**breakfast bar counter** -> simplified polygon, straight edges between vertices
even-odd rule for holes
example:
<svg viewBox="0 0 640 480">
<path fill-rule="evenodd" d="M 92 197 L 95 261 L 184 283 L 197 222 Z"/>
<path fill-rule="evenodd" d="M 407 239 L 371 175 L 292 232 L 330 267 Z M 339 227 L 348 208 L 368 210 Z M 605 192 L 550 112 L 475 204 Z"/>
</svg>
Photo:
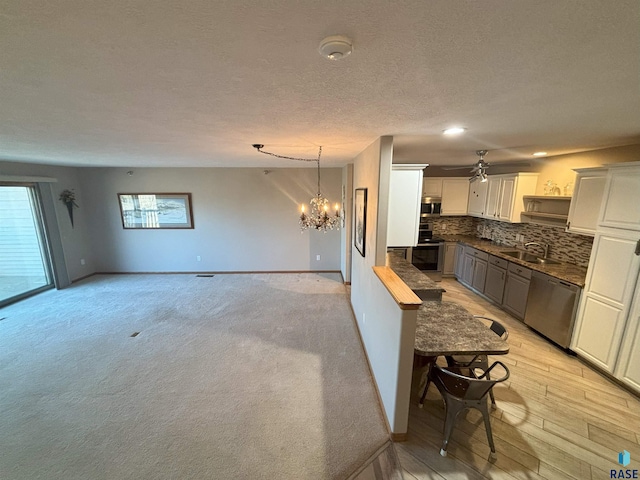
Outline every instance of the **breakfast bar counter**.
<svg viewBox="0 0 640 480">
<path fill-rule="evenodd" d="M 414 291 L 421 300 L 441 300 L 442 294 L 445 290 L 423 272 L 402 257 L 402 255 L 395 252 L 387 253 L 386 262 L 387 266 L 393 270 L 410 289 Z"/>
<path fill-rule="evenodd" d="M 470 355 L 485 354 L 496 355 L 507 354 L 509 350 L 509 345 L 486 326 L 482 321 L 472 315 L 464 307 L 452 302 L 424 301 L 418 311 L 414 350 L 417 355 L 429 357 L 435 357 L 443 355 Z"/>
</svg>

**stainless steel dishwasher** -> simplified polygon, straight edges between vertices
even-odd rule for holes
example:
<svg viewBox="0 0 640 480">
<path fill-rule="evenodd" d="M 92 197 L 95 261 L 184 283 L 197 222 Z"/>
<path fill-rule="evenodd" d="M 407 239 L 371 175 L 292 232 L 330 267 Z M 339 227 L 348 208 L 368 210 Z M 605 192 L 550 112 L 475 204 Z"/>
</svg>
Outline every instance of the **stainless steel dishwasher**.
<svg viewBox="0 0 640 480">
<path fill-rule="evenodd" d="M 559 279 L 533 270 L 530 285 L 524 322 L 532 328 L 564 348 L 568 348 L 570 343 L 574 320 L 578 304 L 581 289 L 577 286 Z"/>
</svg>

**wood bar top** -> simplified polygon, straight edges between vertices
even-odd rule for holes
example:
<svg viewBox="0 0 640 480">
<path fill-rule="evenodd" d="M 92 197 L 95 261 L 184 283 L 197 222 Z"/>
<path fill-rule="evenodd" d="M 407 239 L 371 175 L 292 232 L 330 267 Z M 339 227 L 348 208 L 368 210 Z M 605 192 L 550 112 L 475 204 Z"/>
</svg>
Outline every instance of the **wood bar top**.
<svg viewBox="0 0 640 480">
<path fill-rule="evenodd" d="M 402 280 L 390 267 L 384 266 L 373 266 L 374 273 L 375 273 L 392 296 L 402 310 L 416 310 L 422 305 L 422 301 Z"/>
</svg>

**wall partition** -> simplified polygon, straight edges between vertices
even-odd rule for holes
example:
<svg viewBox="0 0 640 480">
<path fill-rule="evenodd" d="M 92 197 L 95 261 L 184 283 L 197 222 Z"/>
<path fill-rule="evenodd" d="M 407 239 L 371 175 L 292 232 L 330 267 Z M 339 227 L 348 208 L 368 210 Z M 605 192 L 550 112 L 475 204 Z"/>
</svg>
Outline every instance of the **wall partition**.
<svg viewBox="0 0 640 480">
<path fill-rule="evenodd" d="M 49 251 L 44 233 L 43 221 L 37 189 L 34 184 L 0 183 L 0 307 L 53 286 Z"/>
</svg>

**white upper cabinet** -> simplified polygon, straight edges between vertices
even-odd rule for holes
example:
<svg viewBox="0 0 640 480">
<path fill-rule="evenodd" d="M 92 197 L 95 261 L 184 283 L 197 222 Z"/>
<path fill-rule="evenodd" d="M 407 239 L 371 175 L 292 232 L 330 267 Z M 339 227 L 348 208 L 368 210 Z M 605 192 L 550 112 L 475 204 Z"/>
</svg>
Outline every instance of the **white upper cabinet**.
<svg viewBox="0 0 640 480">
<path fill-rule="evenodd" d="M 598 226 L 640 231 L 640 162 L 632 162 L 634 163 L 610 165 L 603 202 L 599 217 Z"/>
<path fill-rule="evenodd" d="M 389 209 L 387 229 L 387 246 L 400 247 L 413 246 L 417 245 L 422 191 L 422 185 L 423 171 L 426 165 L 393 165 L 390 179 L 389 202 Z"/>
<path fill-rule="evenodd" d="M 488 176 L 487 187 L 486 203 L 483 216 L 484 218 L 497 219 L 498 215 L 498 210 L 500 189 L 502 180 L 500 176 Z"/>
<path fill-rule="evenodd" d="M 424 177 L 422 185 L 422 197 L 442 197 L 442 178 L 438 177 Z"/>
<path fill-rule="evenodd" d="M 498 219 L 507 222 L 520 222 L 520 215 L 514 216 L 513 213 L 515 207 L 516 193 L 516 188 L 518 181 L 518 176 L 508 176 L 502 178 L 500 194 L 499 193 Z M 520 197 L 520 202 L 524 205 L 522 197 Z M 524 211 L 524 206 L 520 209 Z"/>
<path fill-rule="evenodd" d="M 486 192 L 486 203 L 484 208 L 484 212 L 481 216 L 489 219 L 512 223 L 517 223 L 521 222 L 521 214 L 525 209 L 523 197 L 526 195 L 534 195 L 536 189 L 538 173 L 519 173 L 517 174 L 495 175 L 488 177 Z"/>
<path fill-rule="evenodd" d="M 469 215 L 481 217 L 483 216 L 486 205 L 486 201 L 488 188 L 488 182 L 475 181 L 469 184 L 469 193 L 468 206 L 467 210 Z"/>
<path fill-rule="evenodd" d="M 463 215 L 467 215 L 467 208 L 469 191 L 468 180 L 465 176 L 465 178 L 442 178 L 442 194 L 441 215 L 446 216 Z"/>
<path fill-rule="evenodd" d="M 425 177 L 423 180 L 423 197 L 437 197 L 441 198 L 441 215 L 447 216 L 462 215 L 467 215 L 467 206 L 469 193 L 468 180 L 466 177 Z"/>
<path fill-rule="evenodd" d="M 574 193 L 572 197 L 568 216 L 567 229 L 568 232 L 594 236 L 596 231 L 597 222 L 603 197 L 606 180 L 607 168 L 588 168 L 586 169 L 576 169 L 577 174 L 575 184 Z"/>
</svg>

